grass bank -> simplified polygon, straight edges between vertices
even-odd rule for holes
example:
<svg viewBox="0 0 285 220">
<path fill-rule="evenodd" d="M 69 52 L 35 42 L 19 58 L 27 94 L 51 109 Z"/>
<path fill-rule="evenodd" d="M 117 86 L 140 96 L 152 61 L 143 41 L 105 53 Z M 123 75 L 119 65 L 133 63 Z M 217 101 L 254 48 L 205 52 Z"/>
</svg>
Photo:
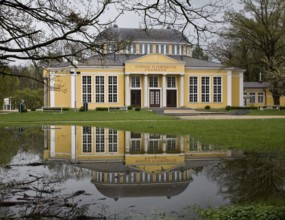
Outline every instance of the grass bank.
<svg viewBox="0 0 285 220">
<path fill-rule="evenodd" d="M 134 122 L 97 122 L 91 125 L 115 128 L 115 129 L 128 130 L 142 132 L 168 134 L 183 135 L 189 135 L 207 144 L 219 145 L 227 148 L 250 149 L 269 150 L 273 149 L 278 151 L 282 148 L 285 152 L 285 137 L 284 133 L 285 123 L 285 119 L 270 119 L 258 120 L 252 119 L 254 120 L 200 120 L 186 121 L 182 120 L 162 121 L 155 121 L 151 122 L 147 121 L 142 121 L 138 123 Z"/>
<path fill-rule="evenodd" d="M 122 121 L 145 120 L 175 120 L 175 118 L 173 117 L 164 116 L 155 114 L 149 111 L 136 111 L 130 110 L 132 111 L 118 111 L 114 112 L 100 111 L 77 112 L 69 111 L 64 111 L 61 115 L 60 113 L 44 112 L 36 112 L 18 113 L 0 114 L 0 124 L 22 124 L 29 123 L 36 124 L 40 123 L 45 124 L 55 124 L 70 123 L 72 124 L 80 122 L 101 121 Z"/>
<path fill-rule="evenodd" d="M 30 112 L 21 114 L 19 113 L 12 113 L 4 115 L 0 115 L 0 126 L 14 126 L 41 125 L 61 125 L 65 124 L 97 126 L 106 127 L 123 130 L 128 130 L 138 132 L 180 135 L 189 135 L 206 144 L 219 145 L 227 148 L 231 148 L 251 150 L 259 150 L 269 151 L 267 150 L 285 151 L 285 137 L 284 133 L 285 123 L 285 119 L 264 119 L 242 120 L 196 120 L 190 121 L 178 120 L 174 117 L 157 115 L 147 111 L 111 112 L 113 113 L 106 112 L 91 111 L 87 112 L 64 112 L 63 114 L 55 113 Z"/>
</svg>

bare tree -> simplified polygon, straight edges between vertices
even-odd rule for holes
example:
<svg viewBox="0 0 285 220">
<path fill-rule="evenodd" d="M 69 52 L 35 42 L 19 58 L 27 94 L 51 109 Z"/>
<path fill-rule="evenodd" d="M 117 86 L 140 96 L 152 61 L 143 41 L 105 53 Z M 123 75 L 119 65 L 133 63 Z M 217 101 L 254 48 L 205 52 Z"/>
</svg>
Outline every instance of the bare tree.
<svg viewBox="0 0 285 220">
<path fill-rule="evenodd" d="M 214 17 L 223 7 L 223 0 L 209 0 L 197 7 L 193 7 L 191 0 L 100 0 L 96 1 L 88 0 L 76 0 L 72 1 L 60 0 L 0 0 L 0 75 L 14 75 L 1 69 L 5 66 L 16 60 L 32 60 L 36 65 L 38 61 L 60 60 L 64 58 L 71 62 L 73 57 L 88 51 L 92 51 L 99 54 L 102 50 L 102 45 L 96 43 L 95 39 L 106 27 L 115 22 L 123 13 L 128 12 L 135 13 L 142 18 L 142 22 L 145 28 L 151 28 L 157 26 L 171 26 L 189 36 L 189 30 L 194 30 L 197 38 L 209 30 L 206 24 L 217 22 Z"/>
</svg>

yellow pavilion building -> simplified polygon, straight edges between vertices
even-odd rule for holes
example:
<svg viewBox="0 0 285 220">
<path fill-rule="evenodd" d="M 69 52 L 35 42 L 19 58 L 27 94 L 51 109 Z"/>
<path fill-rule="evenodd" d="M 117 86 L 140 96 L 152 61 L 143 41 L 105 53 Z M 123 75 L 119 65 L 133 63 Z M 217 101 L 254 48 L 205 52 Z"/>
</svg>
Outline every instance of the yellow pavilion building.
<svg viewBox="0 0 285 220">
<path fill-rule="evenodd" d="M 192 45 L 182 33 L 173 29 L 153 29 L 149 30 L 130 28 L 119 28 L 115 26 L 104 30 L 95 40 L 102 48 L 101 53 L 80 61 L 74 65 L 63 63 L 44 69 L 44 75 L 48 81 L 45 90 L 44 106 L 59 107 L 80 108 L 84 103 L 88 103 L 89 109 L 101 107 L 138 106 L 145 108 L 159 107 L 164 108 L 170 107 L 179 108 L 204 108 L 207 104 L 212 108 L 222 108 L 228 105 L 233 106 L 243 106 L 243 74 L 245 70 L 233 67 L 225 69 L 222 64 L 192 58 Z"/>
</svg>

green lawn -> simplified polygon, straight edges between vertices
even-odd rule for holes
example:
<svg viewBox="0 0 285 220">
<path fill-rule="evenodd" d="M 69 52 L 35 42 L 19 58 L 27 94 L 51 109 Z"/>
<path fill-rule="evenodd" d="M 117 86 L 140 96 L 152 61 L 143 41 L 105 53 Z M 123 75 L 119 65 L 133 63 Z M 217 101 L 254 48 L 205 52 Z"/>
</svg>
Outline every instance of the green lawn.
<svg viewBox="0 0 285 220">
<path fill-rule="evenodd" d="M 285 110 L 279 110 L 281 111 L 277 110 L 266 110 L 262 111 L 258 110 L 250 110 L 248 114 L 249 115 L 285 115 Z"/>
<path fill-rule="evenodd" d="M 38 124 L 36 123 L 47 124 L 59 124 L 71 122 L 69 123 L 73 124 L 78 122 L 99 121 L 117 121 L 140 120 L 174 120 L 174 117 L 163 116 L 155 114 L 149 111 L 118 111 L 114 112 L 100 111 L 96 111 L 92 110 L 94 111 L 82 112 L 64 111 L 63 114 L 50 112 L 36 112 L 18 113 L 0 114 L 0 125 L 3 124 L 19 123 L 17 124 L 29 123 Z"/>
<path fill-rule="evenodd" d="M 207 144 L 219 145 L 228 148 L 248 149 L 269 150 L 274 149 L 278 151 L 282 148 L 285 152 L 285 119 L 262 119 L 258 120 L 254 119 L 255 120 L 198 120 L 188 121 L 184 120 L 162 121 L 143 121 L 138 123 L 136 122 L 104 122 L 94 123 L 93 125 L 118 129 L 143 132 L 167 134 L 186 135 L 190 135 Z"/>
<path fill-rule="evenodd" d="M 5 115 L 0 115 L 0 126 L 14 126 L 41 125 L 61 125 L 66 124 L 99 126 L 132 131 L 164 134 L 189 135 L 206 144 L 212 144 L 222 146 L 227 148 L 248 149 L 255 149 L 267 151 L 270 150 L 285 151 L 285 119 L 264 119 L 242 120 L 194 120 L 190 121 L 184 120 L 179 120 L 173 117 L 157 115 L 151 112 L 146 111 L 110 112 L 88 111 L 90 112 L 74 112 L 64 112 L 63 114 L 55 113 L 29 112 L 27 113 L 12 113 Z"/>
</svg>

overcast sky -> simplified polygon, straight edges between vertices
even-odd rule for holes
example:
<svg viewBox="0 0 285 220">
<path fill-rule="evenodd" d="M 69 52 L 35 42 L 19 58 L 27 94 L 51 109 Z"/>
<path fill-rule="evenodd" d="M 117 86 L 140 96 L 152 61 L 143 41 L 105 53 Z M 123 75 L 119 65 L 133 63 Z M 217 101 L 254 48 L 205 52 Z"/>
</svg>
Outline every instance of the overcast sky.
<svg viewBox="0 0 285 220">
<path fill-rule="evenodd" d="M 126 13 L 125 13 L 119 17 L 116 23 L 118 27 L 129 28 L 139 28 L 140 26 L 140 22 L 142 22 L 141 18 L 136 14 L 134 13 L 128 12 Z M 232 8 L 236 10 L 238 10 L 242 9 L 242 5 L 239 2 L 239 0 L 217 0 L 217 1 L 222 1 L 224 2 L 224 6 L 225 6 L 223 10 L 220 11 L 222 12 L 216 15 L 216 16 L 218 20 L 221 20 L 223 16 L 225 11 L 230 8 Z M 192 5 L 195 7 L 200 7 L 205 4 L 209 2 L 212 0 L 190 0 Z M 110 8 L 104 16 L 104 20 L 106 21 L 110 20 L 110 16 L 114 15 L 116 14 L 115 9 Z M 191 37 L 189 37 L 190 42 L 194 43 L 195 45 L 197 37 L 194 32 L 194 30 L 188 30 L 191 35 Z M 199 44 L 206 46 L 207 42 L 206 42 L 202 40 Z M 196 22 L 202 23 L 206 21 L 201 20 L 199 21 Z M 216 24 L 214 28 L 218 28 Z M 216 1 L 214 0 L 211 1 Z"/>
</svg>

